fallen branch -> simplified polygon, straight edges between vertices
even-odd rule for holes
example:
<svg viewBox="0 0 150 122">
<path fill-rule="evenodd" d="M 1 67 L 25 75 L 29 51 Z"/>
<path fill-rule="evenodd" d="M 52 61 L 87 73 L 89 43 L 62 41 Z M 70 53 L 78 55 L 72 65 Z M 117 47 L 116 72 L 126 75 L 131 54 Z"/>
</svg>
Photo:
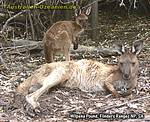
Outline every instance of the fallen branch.
<svg viewBox="0 0 150 122">
<path fill-rule="evenodd" d="M 150 98 L 150 94 L 149 96 L 146 96 L 135 99 L 131 100 L 130 101 L 119 104 L 106 107 L 102 108 L 102 111 L 104 111 L 114 108 L 118 108 L 126 105 L 130 103 L 136 102 L 141 100 Z"/>
<path fill-rule="evenodd" d="M 83 56 L 87 57 L 89 55 L 94 57 L 98 57 L 100 56 L 105 57 L 114 56 L 118 55 L 117 51 L 115 49 L 111 48 L 105 48 L 99 47 L 89 46 L 79 45 L 77 50 L 75 50 L 74 51 L 73 46 L 72 44 L 70 51 L 72 57 L 85 57 Z M 6 47 L 0 48 L 0 50 L 7 50 L 7 53 L 11 54 L 15 54 L 16 53 L 16 49 L 21 53 L 34 50 L 43 50 L 43 43 L 42 41 L 36 42 L 38 41 L 21 40 L 14 40 L 13 43 L 13 45 L 9 47 Z"/>
<path fill-rule="evenodd" d="M 70 53 L 75 55 L 76 54 L 82 55 L 81 56 L 90 54 L 90 56 L 97 57 L 97 56 L 100 57 L 98 56 L 106 57 L 113 56 L 117 56 L 118 54 L 116 50 L 112 48 L 104 48 L 100 47 L 88 46 L 79 45 L 79 46 L 77 50 L 73 50 L 73 48 L 70 49 Z"/>
</svg>

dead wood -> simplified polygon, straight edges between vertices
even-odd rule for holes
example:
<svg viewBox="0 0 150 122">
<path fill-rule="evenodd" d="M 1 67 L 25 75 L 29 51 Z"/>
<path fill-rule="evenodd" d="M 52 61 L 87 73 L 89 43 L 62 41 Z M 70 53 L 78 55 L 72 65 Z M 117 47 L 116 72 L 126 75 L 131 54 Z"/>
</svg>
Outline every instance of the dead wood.
<svg viewBox="0 0 150 122">
<path fill-rule="evenodd" d="M 19 39 L 21 40 L 14 40 L 11 42 L 11 46 L 5 47 L 1 47 L 0 50 L 4 50 L 8 53 L 6 54 L 15 54 L 22 53 L 30 51 L 37 49 L 38 50 L 42 50 L 42 44 L 43 46 L 42 42 L 33 41 L 25 40 Z"/>
<path fill-rule="evenodd" d="M 82 54 L 86 55 L 91 54 L 89 55 L 94 55 L 95 58 L 95 56 L 99 56 L 99 55 L 103 57 L 115 56 L 118 55 L 116 50 L 112 48 L 106 48 L 98 47 L 90 46 L 86 47 L 88 46 L 79 45 L 78 49 L 77 50 L 73 50 L 73 48 L 70 49 L 71 54 L 75 54 L 84 55 Z"/>
<path fill-rule="evenodd" d="M 93 55 L 95 58 L 95 56 L 99 56 L 99 55 L 103 57 L 107 57 L 117 55 L 117 51 L 115 49 L 111 48 L 104 48 L 91 46 L 87 46 L 79 45 L 78 49 L 76 50 L 73 49 L 73 46 L 71 46 L 70 53 L 71 51 L 71 56 L 74 57 L 76 57 L 91 54 L 89 55 Z M 40 51 L 43 50 L 43 45 L 42 41 L 37 42 L 37 41 L 21 40 L 13 40 L 12 46 L 8 47 L 4 47 L 0 48 L 0 50 L 7 50 L 7 53 L 12 54 L 16 54 L 16 48 L 18 53 L 18 50 L 21 54 L 22 53 L 29 51 L 38 50 Z"/>
</svg>

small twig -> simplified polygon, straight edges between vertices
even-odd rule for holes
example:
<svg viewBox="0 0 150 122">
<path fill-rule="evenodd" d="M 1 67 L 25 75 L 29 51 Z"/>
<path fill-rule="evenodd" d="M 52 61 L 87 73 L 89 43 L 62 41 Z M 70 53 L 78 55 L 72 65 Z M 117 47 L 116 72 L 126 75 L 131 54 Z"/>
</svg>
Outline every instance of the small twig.
<svg viewBox="0 0 150 122">
<path fill-rule="evenodd" d="M 3 79 L 9 80 L 9 77 L 6 76 L 2 74 L 0 74 L 0 78 L 5 78 Z"/>
<path fill-rule="evenodd" d="M 117 108 L 125 105 L 131 103 L 136 102 L 141 100 L 150 98 L 150 94 L 149 96 L 146 96 L 139 98 L 131 100 L 130 101 L 119 104 L 106 107 L 102 108 L 102 111 L 105 111 L 113 108 Z"/>
<path fill-rule="evenodd" d="M 28 33 L 28 18 L 27 20 L 28 16 L 26 14 L 26 24 L 25 27 L 26 27 L 25 31 L 26 29 L 25 33 L 25 37 L 28 39 L 29 38 Z"/>
<path fill-rule="evenodd" d="M 125 6 L 124 1 L 125 0 L 121 0 L 121 3 L 119 4 L 120 8 L 121 6 Z"/>
<path fill-rule="evenodd" d="M 136 5 L 137 1 L 138 0 L 134 0 L 134 9 L 138 8 L 137 7 Z"/>
<path fill-rule="evenodd" d="M 54 18 L 55 12 L 56 10 L 54 8 L 52 15 L 52 20 Z M 57 6 L 59 4 L 59 0 L 58 0 L 56 4 Z"/>
<path fill-rule="evenodd" d="M 60 2 L 60 3 L 64 4 L 68 4 L 76 2 L 78 0 L 69 0 L 66 2 L 61 1 L 63 0 L 59 0 Z"/>
<path fill-rule="evenodd" d="M 94 0 L 93 2 L 81 8 L 83 9 L 88 7 L 91 6 L 97 2 L 103 1 L 101 0 Z"/>
<path fill-rule="evenodd" d="M 35 31 L 33 26 L 33 22 L 31 14 L 31 11 L 28 12 L 28 14 L 30 23 L 32 34 L 32 38 L 34 42 L 35 40 Z"/>
<path fill-rule="evenodd" d="M 0 53 L 0 61 L 7 70 L 9 69 L 3 59 Z"/>
<path fill-rule="evenodd" d="M 45 31 L 46 29 L 46 28 L 42 22 L 41 17 L 40 19 L 40 14 L 38 14 L 38 17 L 39 23 L 44 29 Z"/>
</svg>

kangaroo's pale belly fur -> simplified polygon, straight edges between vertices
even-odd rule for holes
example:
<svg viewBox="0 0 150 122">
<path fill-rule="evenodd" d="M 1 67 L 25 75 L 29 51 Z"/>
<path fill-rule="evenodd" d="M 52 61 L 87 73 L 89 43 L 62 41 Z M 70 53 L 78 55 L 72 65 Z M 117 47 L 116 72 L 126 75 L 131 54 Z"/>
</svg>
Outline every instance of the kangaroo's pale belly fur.
<svg viewBox="0 0 150 122">
<path fill-rule="evenodd" d="M 58 74 L 57 78 L 63 71 L 64 73 L 68 79 L 64 82 L 62 82 L 62 85 L 65 86 L 73 88 L 73 87 L 77 87 L 81 89 L 82 90 L 93 92 L 98 91 L 104 91 L 104 83 L 106 79 L 110 74 L 111 73 L 111 69 L 106 66 L 105 64 L 98 62 L 90 60 L 82 59 L 84 60 L 80 60 L 76 62 L 69 61 L 71 62 L 67 63 L 69 62 L 61 62 L 60 65 L 61 69 L 58 68 L 55 74 L 55 75 Z M 53 63 L 53 66 L 55 66 L 55 63 Z M 53 77 L 52 75 L 50 78 Z M 57 64 L 58 66 L 58 61 Z M 50 65 L 52 65 L 51 63 Z M 51 75 L 50 73 L 49 75 Z M 68 70 L 69 69 L 71 70 Z"/>
</svg>

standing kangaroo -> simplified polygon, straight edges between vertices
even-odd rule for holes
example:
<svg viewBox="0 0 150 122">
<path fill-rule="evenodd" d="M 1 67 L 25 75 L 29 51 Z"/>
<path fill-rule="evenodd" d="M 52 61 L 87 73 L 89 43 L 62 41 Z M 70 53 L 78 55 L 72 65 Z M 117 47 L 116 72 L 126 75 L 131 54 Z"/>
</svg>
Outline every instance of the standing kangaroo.
<svg viewBox="0 0 150 122">
<path fill-rule="evenodd" d="M 114 95 L 115 97 L 119 97 L 121 95 L 125 96 L 131 94 L 132 91 L 135 87 L 137 83 L 139 64 L 137 57 L 139 53 L 143 46 L 143 41 L 136 41 L 133 45 L 131 50 L 127 49 L 123 46 L 122 45 L 118 45 L 116 49 L 121 55 L 118 60 L 118 65 L 110 65 L 101 63 L 97 61 L 88 60 L 84 59 L 78 61 L 74 61 L 56 62 L 42 65 L 41 68 L 37 69 L 33 74 L 22 83 L 18 86 L 17 91 L 24 94 L 27 94 L 30 87 L 38 83 L 42 85 L 43 86 L 34 92 L 26 96 L 26 101 L 31 104 L 35 109 L 39 104 L 37 101 L 40 96 L 46 91 L 50 88 L 51 88 L 59 84 L 62 85 L 69 87 L 77 87 L 81 89 L 81 90 L 85 90 L 90 92 L 101 91 L 108 91 Z"/>
<path fill-rule="evenodd" d="M 45 62 L 50 63 L 54 61 L 54 57 L 56 53 L 61 52 L 63 52 L 66 60 L 68 61 L 70 60 L 69 51 L 72 42 L 74 45 L 74 49 L 77 49 L 78 47 L 78 42 L 76 40 L 76 36 L 77 36 L 83 32 L 84 30 L 85 25 L 89 15 L 91 11 L 91 7 L 89 7 L 84 14 L 82 10 L 81 12 L 81 9 L 75 11 L 75 21 L 60 21 L 53 24 L 47 31 L 44 35 L 43 41 L 44 45 Z"/>
</svg>

